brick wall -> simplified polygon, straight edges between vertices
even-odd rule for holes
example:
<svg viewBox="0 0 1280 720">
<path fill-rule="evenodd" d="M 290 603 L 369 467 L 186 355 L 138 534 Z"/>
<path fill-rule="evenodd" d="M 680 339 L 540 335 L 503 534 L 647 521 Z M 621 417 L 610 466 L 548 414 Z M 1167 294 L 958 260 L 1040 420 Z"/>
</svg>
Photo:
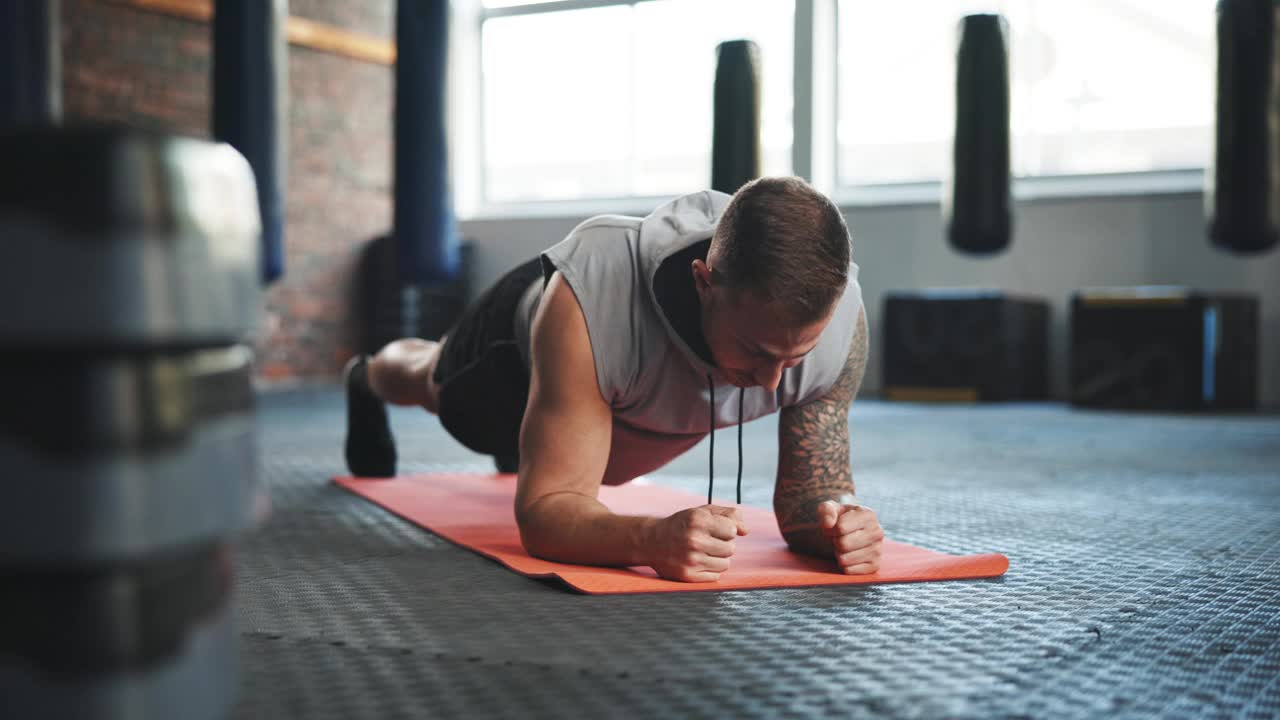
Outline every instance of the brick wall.
<svg viewBox="0 0 1280 720">
<path fill-rule="evenodd" d="M 396 0 L 355 0 L 348 2 L 337 0 L 289 0 L 289 10 L 292 15 L 324 23 L 369 36 L 390 40 L 394 38 L 395 9 Z"/>
<path fill-rule="evenodd" d="M 61 18 L 63 49 L 63 103 L 65 120 L 105 120 L 150 129 L 209 137 L 210 33 L 207 25 L 158 14 L 141 12 L 95 0 L 63 0 Z"/>
<path fill-rule="evenodd" d="M 388 230 L 391 224 L 392 68 L 297 46 L 289 47 L 289 171 L 286 193 L 286 274 L 267 291 L 257 347 L 259 378 L 274 382 L 331 377 L 350 353 L 355 341 L 349 306 L 351 274 L 358 249 L 365 241 Z M 64 110 L 67 121 L 104 120 L 146 128 L 208 138 L 210 126 L 210 28 L 206 23 L 142 11 L 101 0 L 62 0 Z M 292 0 L 289 10 L 292 15 L 387 39 L 393 36 L 394 4 L 388 0 Z"/>
</svg>

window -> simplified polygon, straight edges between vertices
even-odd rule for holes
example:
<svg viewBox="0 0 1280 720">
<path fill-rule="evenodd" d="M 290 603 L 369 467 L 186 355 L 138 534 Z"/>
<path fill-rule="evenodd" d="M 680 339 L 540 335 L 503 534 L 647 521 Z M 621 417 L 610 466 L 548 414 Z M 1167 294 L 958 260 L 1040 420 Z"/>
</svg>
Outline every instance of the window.
<svg viewBox="0 0 1280 720">
<path fill-rule="evenodd" d="M 478 103 L 463 116 L 468 133 L 466 195 L 473 205 L 669 196 L 704 188 L 709 183 L 715 47 L 724 40 L 750 38 L 761 46 L 763 172 L 790 174 L 794 147 L 799 165 L 822 188 L 937 182 L 949 173 L 959 19 L 968 13 L 999 12 L 1009 20 L 1013 171 L 1017 177 L 1090 175 L 1202 169 L 1210 155 L 1215 65 L 1215 0 L 920 0 L 898 3 L 869 0 L 662 0 L 469 0 L 478 18 L 480 48 L 466 77 L 482 76 Z M 814 87 L 815 96 L 792 97 L 796 70 L 802 87 Z M 796 48 L 796 36 L 814 40 Z"/>
<path fill-rule="evenodd" d="M 840 184 L 857 185 L 939 180 L 949 169 L 954 112 L 955 57 L 960 17 L 973 12 L 1000 12 L 1009 21 L 1012 149 L 1014 175 L 1027 176 L 1137 172 L 1203 167 L 1209 155 L 1213 106 L 1214 0 L 924 0 L 908 3 L 842 0 L 839 5 L 839 107 L 837 125 L 838 169 Z"/>
<path fill-rule="evenodd" d="M 532 5 L 543 4 L 557 0 L 483 0 L 484 7 L 489 8 L 502 8 L 526 5 Z"/>
<path fill-rule="evenodd" d="M 482 22 L 483 124 L 483 192 L 487 203 L 673 195 L 705 188 L 710 180 L 711 121 L 716 46 L 725 39 L 753 39 L 761 48 L 763 172 L 786 174 L 791 168 L 794 2 L 779 0 L 658 0 L 565 10 L 522 8 L 520 14 L 503 14 L 500 8 L 531 3 L 487 0 L 488 15 Z"/>
</svg>

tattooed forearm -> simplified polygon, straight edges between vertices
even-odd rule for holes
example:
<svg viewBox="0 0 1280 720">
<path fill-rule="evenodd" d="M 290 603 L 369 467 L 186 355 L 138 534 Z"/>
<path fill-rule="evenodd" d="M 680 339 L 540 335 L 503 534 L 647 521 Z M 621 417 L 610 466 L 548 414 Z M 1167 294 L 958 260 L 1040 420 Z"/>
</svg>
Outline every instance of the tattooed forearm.
<svg viewBox="0 0 1280 720">
<path fill-rule="evenodd" d="M 820 532 L 817 515 L 818 504 L 828 499 L 844 502 L 855 494 L 850 467 L 848 413 L 865 372 L 868 348 L 866 315 L 864 309 L 858 316 L 856 330 L 845 366 L 835 385 L 821 398 L 802 406 L 786 408 L 780 413 L 778 473 L 774 497 L 774 509 L 782 533 L 793 549 L 818 554 L 830 554 L 830 544 Z"/>
</svg>

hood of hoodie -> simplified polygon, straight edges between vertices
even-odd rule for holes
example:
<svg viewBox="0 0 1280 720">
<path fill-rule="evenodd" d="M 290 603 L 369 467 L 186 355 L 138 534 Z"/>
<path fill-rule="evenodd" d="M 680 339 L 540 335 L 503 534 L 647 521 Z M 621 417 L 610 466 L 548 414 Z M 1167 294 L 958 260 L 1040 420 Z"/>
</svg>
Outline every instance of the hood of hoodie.
<svg viewBox="0 0 1280 720">
<path fill-rule="evenodd" d="M 715 377 L 720 375 L 718 369 L 693 350 L 672 324 L 658 298 L 655 283 L 659 267 L 671 256 L 713 236 L 718 222 L 732 196 L 711 190 L 681 197 L 664 204 L 642 220 L 640 227 L 640 267 L 650 301 L 662 323 L 668 338 L 690 364 L 707 376 L 709 400 L 708 432 L 710 437 L 708 465 L 708 505 L 714 502 Z M 738 388 L 738 447 L 737 502 L 741 504 L 742 464 L 742 442 L 741 427 L 743 419 L 742 404 L 745 390 Z"/>
<path fill-rule="evenodd" d="M 660 303 L 654 286 L 656 273 L 664 261 L 672 255 L 713 236 L 717 224 L 731 198 L 729 194 L 708 190 L 677 198 L 661 206 L 641 221 L 640 227 L 639 258 L 640 268 L 650 300 L 671 342 L 692 366 L 705 374 L 719 375 L 717 368 L 707 363 L 675 329 Z"/>
</svg>

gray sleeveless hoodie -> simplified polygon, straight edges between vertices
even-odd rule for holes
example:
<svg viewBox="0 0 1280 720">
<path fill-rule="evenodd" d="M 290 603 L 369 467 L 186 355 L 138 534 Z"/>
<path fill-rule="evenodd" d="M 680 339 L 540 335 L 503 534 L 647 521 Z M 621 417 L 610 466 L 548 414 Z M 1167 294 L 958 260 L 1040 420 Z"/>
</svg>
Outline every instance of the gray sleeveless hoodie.
<svg viewBox="0 0 1280 720">
<path fill-rule="evenodd" d="M 531 324 L 546 282 L 558 269 L 576 295 L 587 325 L 600 393 L 613 409 L 612 444 L 604 483 L 620 484 L 665 465 L 706 436 L 713 419 L 716 428 L 747 421 L 819 398 L 835 383 L 846 362 L 862 302 L 857 264 L 850 264 L 848 285 L 816 348 L 794 367 L 786 370 L 775 393 L 756 386 L 739 395 L 718 369 L 699 356 L 674 329 L 655 295 L 655 273 L 666 258 L 710 237 L 731 196 L 713 191 L 704 191 L 674 199 L 644 218 L 606 215 L 587 220 L 541 256 L 545 278 L 531 286 L 518 305 L 516 323 L 518 344 L 528 365 Z"/>
</svg>

